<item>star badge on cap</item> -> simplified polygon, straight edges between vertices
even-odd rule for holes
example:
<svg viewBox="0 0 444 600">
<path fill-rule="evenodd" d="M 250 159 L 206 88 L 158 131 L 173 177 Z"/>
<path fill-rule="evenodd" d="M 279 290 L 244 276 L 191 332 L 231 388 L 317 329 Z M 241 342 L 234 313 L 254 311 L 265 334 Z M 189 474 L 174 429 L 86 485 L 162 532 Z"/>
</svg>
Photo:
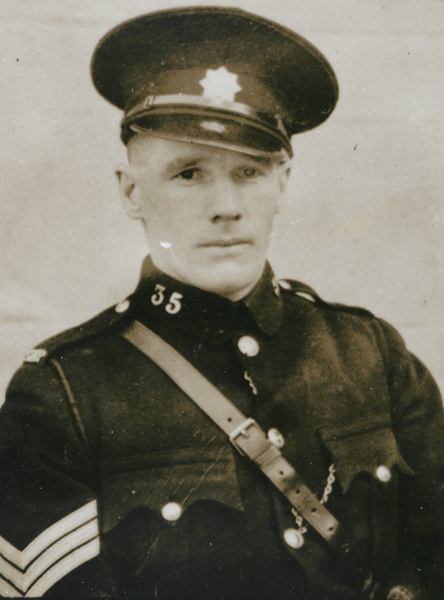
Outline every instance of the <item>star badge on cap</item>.
<svg viewBox="0 0 444 600">
<path fill-rule="evenodd" d="M 203 95 L 204 98 L 210 99 L 219 104 L 226 102 L 234 102 L 236 93 L 240 92 L 242 89 L 238 82 L 238 75 L 230 72 L 223 66 L 218 69 L 207 69 L 205 78 L 204 78 L 198 82 L 204 90 Z"/>
</svg>

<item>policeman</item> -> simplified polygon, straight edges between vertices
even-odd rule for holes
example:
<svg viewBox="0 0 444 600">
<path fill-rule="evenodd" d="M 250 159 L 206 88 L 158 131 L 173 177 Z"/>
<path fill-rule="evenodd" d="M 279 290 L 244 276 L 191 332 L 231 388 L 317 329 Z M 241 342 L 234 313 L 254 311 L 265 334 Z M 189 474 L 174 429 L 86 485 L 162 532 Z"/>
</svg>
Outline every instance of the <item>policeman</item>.
<svg viewBox="0 0 444 600">
<path fill-rule="evenodd" d="M 294 281 L 276 281 L 266 256 L 272 224 L 288 179 L 292 135 L 320 125 L 334 109 L 338 92 L 336 79 L 326 59 L 304 39 L 277 24 L 239 10 L 213 7 L 170 10 L 144 16 L 118 26 L 99 42 L 92 61 L 93 83 L 104 97 L 124 111 L 121 134 L 128 149 L 128 162 L 116 169 L 126 214 L 142 223 L 150 248 L 136 292 L 89 322 L 50 339 L 30 352 L 11 382 L 1 415 L 0 592 L 3 597 L 279 600 L 403 600 L 438 599 L 444 588 L 442 543 L 444 512 L 443 472 L 444 434 L 442 403 L 434 381 L 391 326 L 362 309 L 324 303 L 311 288 Z"/>
</svg>

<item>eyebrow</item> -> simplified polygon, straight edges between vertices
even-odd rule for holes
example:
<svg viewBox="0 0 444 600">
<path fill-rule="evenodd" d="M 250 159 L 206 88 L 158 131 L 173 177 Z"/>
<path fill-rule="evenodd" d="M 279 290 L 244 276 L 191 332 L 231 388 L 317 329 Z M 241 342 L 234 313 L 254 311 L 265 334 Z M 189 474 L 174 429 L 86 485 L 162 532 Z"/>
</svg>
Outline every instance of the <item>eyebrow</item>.
<svg viewBox="0 0 444 600">
<path fill-rule="evenodd" d="M 266 157 L 251 155 L 247 154 L 246 156 L 251 160 L 255 162 L 257 162 L 261 164 L 271 164 L 271 162 L 270 158 Z"/>
<path fill-rule="evenodd" d="M 169 163 L 165 168 L 169 171 L 173 171 L 179 168 L 182 169 L 188 169 L 197 166 L 199 163 L 207 161 L 209 157 L 198 157 L 189 161 L 185 156 L 183 159 L 179 158 Z M 246 159 L 262 165 L 270 165 L 271 163 L 270 159 L 266 157 L 254 156 L 255 155 L 244 154 Z"/>
<path fill-rule="evenodd" d="M 179 158 L 172 161 L 166 165 L 166 172 L 172 172 L 178 169 L 188 169 L 193 167 L 197 165 L 205 159 L 203 158 L 199 158 L 188 160 L 184 157 L 183 159 Z"/>
<path fill-rule="evenodd" d="M 176 166 L 178 162 L 180 163 L 182 168 L 190 168 L 195 166 L 200 162 L 201 162 L 206 159 L 201 158 L 197 158 L 197 159 L 189 161 L 183 164 L 179 161 L 175 161 Z"/>
</svg>

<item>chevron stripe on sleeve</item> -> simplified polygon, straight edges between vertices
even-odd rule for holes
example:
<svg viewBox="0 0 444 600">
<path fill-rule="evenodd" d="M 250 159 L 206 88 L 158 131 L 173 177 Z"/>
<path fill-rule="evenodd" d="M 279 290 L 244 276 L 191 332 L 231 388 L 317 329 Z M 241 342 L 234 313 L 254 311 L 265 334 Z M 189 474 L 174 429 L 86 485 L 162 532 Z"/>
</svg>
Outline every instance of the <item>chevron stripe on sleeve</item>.
<svg viewBox="0 0 444 600">
<path fill-rule="evenodd" d="M 36 537 L 27 547 L 20 551 L 6 540 L 0 536 L 0 597 L 40 597 L 58 581 L 77 567 L 98 555 L 100 551 L 97 502 L 93 500 L 55 523 Z"/>
</svg>

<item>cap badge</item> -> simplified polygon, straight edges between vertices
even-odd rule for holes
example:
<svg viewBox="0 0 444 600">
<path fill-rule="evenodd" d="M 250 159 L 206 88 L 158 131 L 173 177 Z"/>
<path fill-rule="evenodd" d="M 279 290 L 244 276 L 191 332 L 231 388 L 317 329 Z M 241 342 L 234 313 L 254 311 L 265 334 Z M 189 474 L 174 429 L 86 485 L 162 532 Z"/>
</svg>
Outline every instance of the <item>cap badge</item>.
<svg viewBox="0 0 444 600">
<path fill-rule="evenodd" d="M 236 93 L 242 90 L 238 83 L 238 75 L 230 72 L 224 67 L 220 67 L 219 69 L 207 69 L 205 77 L 201 80 L 199 82 L 203 89 L 203 97 L 212 100 L 218 104 L 226 102 L 234 102 Z"/>
</svg>

